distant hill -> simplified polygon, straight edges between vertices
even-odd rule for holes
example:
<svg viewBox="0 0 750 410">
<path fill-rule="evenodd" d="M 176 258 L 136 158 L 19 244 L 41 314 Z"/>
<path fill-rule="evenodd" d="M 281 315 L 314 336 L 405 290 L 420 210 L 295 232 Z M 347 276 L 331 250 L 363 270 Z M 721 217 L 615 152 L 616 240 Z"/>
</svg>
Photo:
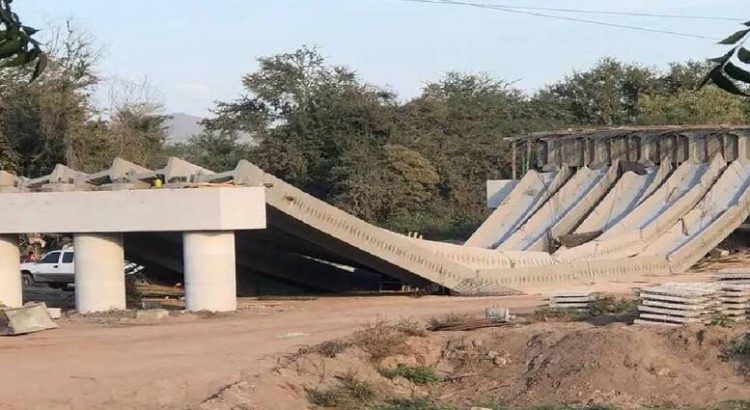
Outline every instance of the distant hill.
<svg viewBox="0 0 750 410">
<path fill-rule="evenodd" d="M 182 113 L 175 113 L 171 114 L 168 114 L 165 123 L 167 131 L 167 143 L 177 143 L 186 142 L 190 137 L 203 131 L 203 127 L 200 123 L 204 118 Z"/>
<path fill-rule="evenodd" d="M 199 134 L 205 129 L 200 123 L 204 118 L 183 113 L 174 113 L 168 114 L 165 122 L 167 134 L 167 144 L 174 144 L 187 142 L 190 137 L 194 135 Z M 242 132 L 238 132 L 238 142 L 254 144 L 253 140 L 250 138 L 249 134 Z"/>
</svg>

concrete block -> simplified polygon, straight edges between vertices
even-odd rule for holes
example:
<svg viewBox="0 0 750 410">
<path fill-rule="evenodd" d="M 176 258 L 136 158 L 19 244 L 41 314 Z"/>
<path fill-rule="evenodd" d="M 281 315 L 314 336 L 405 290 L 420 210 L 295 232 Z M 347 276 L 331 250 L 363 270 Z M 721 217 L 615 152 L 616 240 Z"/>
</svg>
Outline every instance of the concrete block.
<svg viewBox="0 0 750 410">
<path fill-rule="evenodd" d="M 52 319 L 59 319 L 61 316 L 62 315 L 61 308 L 50 308 L 48 307 L 47 309 L 49 314 Z"/>
<path fill-rule="evenodd" d="M 158 308 L 154 309 L 140 310 L 136 311 L 136 319 L 141 320 L 147 320 L 156 321 L 161 320 L 169 316 L 169 312 L 165 309 Z"/>
<path fill-rule="evenodd" d="M 53 322 L 45 303 L 36 303 L 17 308 L 7 308 L 0 311 L 0 334 L 5 335 L 18 335 L 56 328 L 58 326 Z"/>
<path fill-rule="evenodd" d="M 710 256 L 713 258 L 719 258 L 729 256 L 730 252 L 727 250 L 722 249 L 718 248 L 714 248 L 714 249 L 710 251 Z"/>
</svg>

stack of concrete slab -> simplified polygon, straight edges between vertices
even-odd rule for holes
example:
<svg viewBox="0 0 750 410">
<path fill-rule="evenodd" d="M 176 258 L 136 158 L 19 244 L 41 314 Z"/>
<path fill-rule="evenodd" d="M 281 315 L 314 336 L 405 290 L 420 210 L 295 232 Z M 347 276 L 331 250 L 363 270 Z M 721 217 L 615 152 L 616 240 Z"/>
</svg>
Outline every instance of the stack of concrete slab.
<svg viewBox="0 0 750 410">
<path fill-rule="evenodd" d="M 723 284 L 750 284 L 750 269 L 734 268 L 724 269 L 720 271 L 714 276 L 714 280 L 718 283 Z"/>
<path fill-rule="evenodd" d="M 747 320 L 747 313 L 750 308 L 750 284 L 721 284 L 719 295 L 721 306 L 721 313 L 730 320 L 738 322 Z"/>
<path fill-rule="evenodd" d="M 552 309 L 565 309 L 581 311 L 588 310 L 591 302 L 598 299 L 598 294 L 587 291 L 582 291 L 574 290 L 572 291 L 564 291 L 558 292 L 550 296 L 548 300 L 548 307 Z"/>
<path fill-rule="evenodd" d="M 671 326 L 677 326 L 695 323 L 708 323 L 717 312 L 721 312 L 721 287 L 712 283 L 667 283 L 660 285 L 641 289 L 640 294 L 641 302 L 638 307 L 639 317 L 635 320 L 635 324 L 655 324 Z"/>
</svg>

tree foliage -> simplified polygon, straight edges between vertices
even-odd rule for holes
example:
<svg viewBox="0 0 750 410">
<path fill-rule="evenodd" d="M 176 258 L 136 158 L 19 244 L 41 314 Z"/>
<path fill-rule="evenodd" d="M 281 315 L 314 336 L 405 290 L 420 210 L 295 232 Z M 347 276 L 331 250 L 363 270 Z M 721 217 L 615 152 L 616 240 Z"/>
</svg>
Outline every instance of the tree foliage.
<svg viewBox="0 0 750 410">
<path fill-rule="evenodd" d="M 5 170 L 28 176 L 48 174 L 58 162 L 83 171 L 98 171 L 108 166 L 114 157 L 119 156 L 148 166 L 163 163 L 163 147 L 165 136 L 159 105 L 148 101 L 119 101 L 106 115 L 92 102 L 92 94 L 101 81 L 95 70 L 99 54 L 90 35 L 68 23 L 63 26 L 50 28 L 50 41 L 45 47 L 50 53 L 46 70 L 32 84 L 27 82 L 29 67 L 19 67 L 0 71 L 0 165 Z"/>
<path fill-rule="evenodd" d="M 331 203 L 375 223 L 403 232 L 416 230 L 434 238 L 466 236 L 485 216 L 485 180 L 511 177 L 511 150 L 504 137 L 526 132 L 567 127 L 714 123 L 733 124 L 747 121 L 748 104 L 741 98 L 723 93 L 713 86 L 694 93 L 709 65 L 695 62 L 671 64 L 665 71 L 605 58 L 590 69 L 572 74 L 530 95 L 505 82 L 484 74 L 447 73 L 443 78 L 426 83 L 420 95 L 402 102 L 389 90 L 363 82 L 352 69 L 329 64 L 314 48 L 302 48 L 294 52 L 260 58 L 258 70 L 243 76 L 244 96 L 237 100 L 217 104 L 214 117 L 206 122 L 209 130 L 181 147 L 189 159 L 216 170 L 232 167 L 236 158 L 245 156 L 270 172 Z M 240 142 L 239 134 L 247 137 L 252 143 Z"/>
<path fill-rule="evenodd" d="M 214 171 L 225 171 L 245 158 L 310 193 L 371 222 L 400 232 L 419 231 L 429 238 L 464 238 L 486 217 L 485 180 L 511 177 L 511 148 L 504 138 L 526 132 L 573 127 L 718 123 L 723 124 L 747 123 L 750 106 L 744 97 L 725 93 L 711 84 L 695 92 L 712 64 L 693 62 L 672 64 L 665 70 L 605 58 L 590 69 L 574 73 L 529 95 L 508 82 L 483 74 L 449 73 L 425 84 L 419 95 L 402 101 L 391 90 L 364 82 L 352 69 L 328 63 L 316 49 L 304 47 L 293 52 L 260 58 L 258 69 L 242 77 L 243 94 L 239 99 L 217 103 L 204 131 L 182 144 L 167 144 L 161 108 L 148 93 L 129 91 L 106 111 L 94 105 L 91 95 L 101 82 L 95 71 L 98 55 L 90 37 L 67 25 L 51 38 L 48 68 L 35 82 L 28 84 L 29 66 L 0 71 L 0 166 L 31 177 L 47 173 L 59 162 L 84 171 L 103 170 L 116 155 L 154 169 L 162 165 L 168 155 L 177 155 Z"/>
<path fill-rule="evenodd" d="M 34 67 L 30 77 L 31 81 L 39 77 L 44 70 L 47 64 L 47 56 L 42 50 L 39 41 L 32 37 L 39 30 L 23 24 L 17 14 L 11 10 L 11 6 L 12 0 L 0 0 L 0 23 L 3 27 L 0 31 L 0 67 L 4 68 L 17 67 L 33 63 Z"/>
</svg>

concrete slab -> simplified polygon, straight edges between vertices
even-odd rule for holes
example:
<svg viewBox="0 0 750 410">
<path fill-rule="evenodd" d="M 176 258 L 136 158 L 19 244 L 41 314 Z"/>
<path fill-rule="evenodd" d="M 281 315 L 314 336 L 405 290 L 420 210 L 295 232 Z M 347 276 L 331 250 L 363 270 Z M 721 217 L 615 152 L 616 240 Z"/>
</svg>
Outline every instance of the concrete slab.
<svg viewBox="0 0 750 410">
<path fill-rule="evenodd" d="M 0 334 L 5 335 L 18 335 L 36 332 L 55 328 L 58 326 L 53 322 L 45 303 L 36 303 L 17 308 L 8 308 L 0 310 Z"/>
</svg>

